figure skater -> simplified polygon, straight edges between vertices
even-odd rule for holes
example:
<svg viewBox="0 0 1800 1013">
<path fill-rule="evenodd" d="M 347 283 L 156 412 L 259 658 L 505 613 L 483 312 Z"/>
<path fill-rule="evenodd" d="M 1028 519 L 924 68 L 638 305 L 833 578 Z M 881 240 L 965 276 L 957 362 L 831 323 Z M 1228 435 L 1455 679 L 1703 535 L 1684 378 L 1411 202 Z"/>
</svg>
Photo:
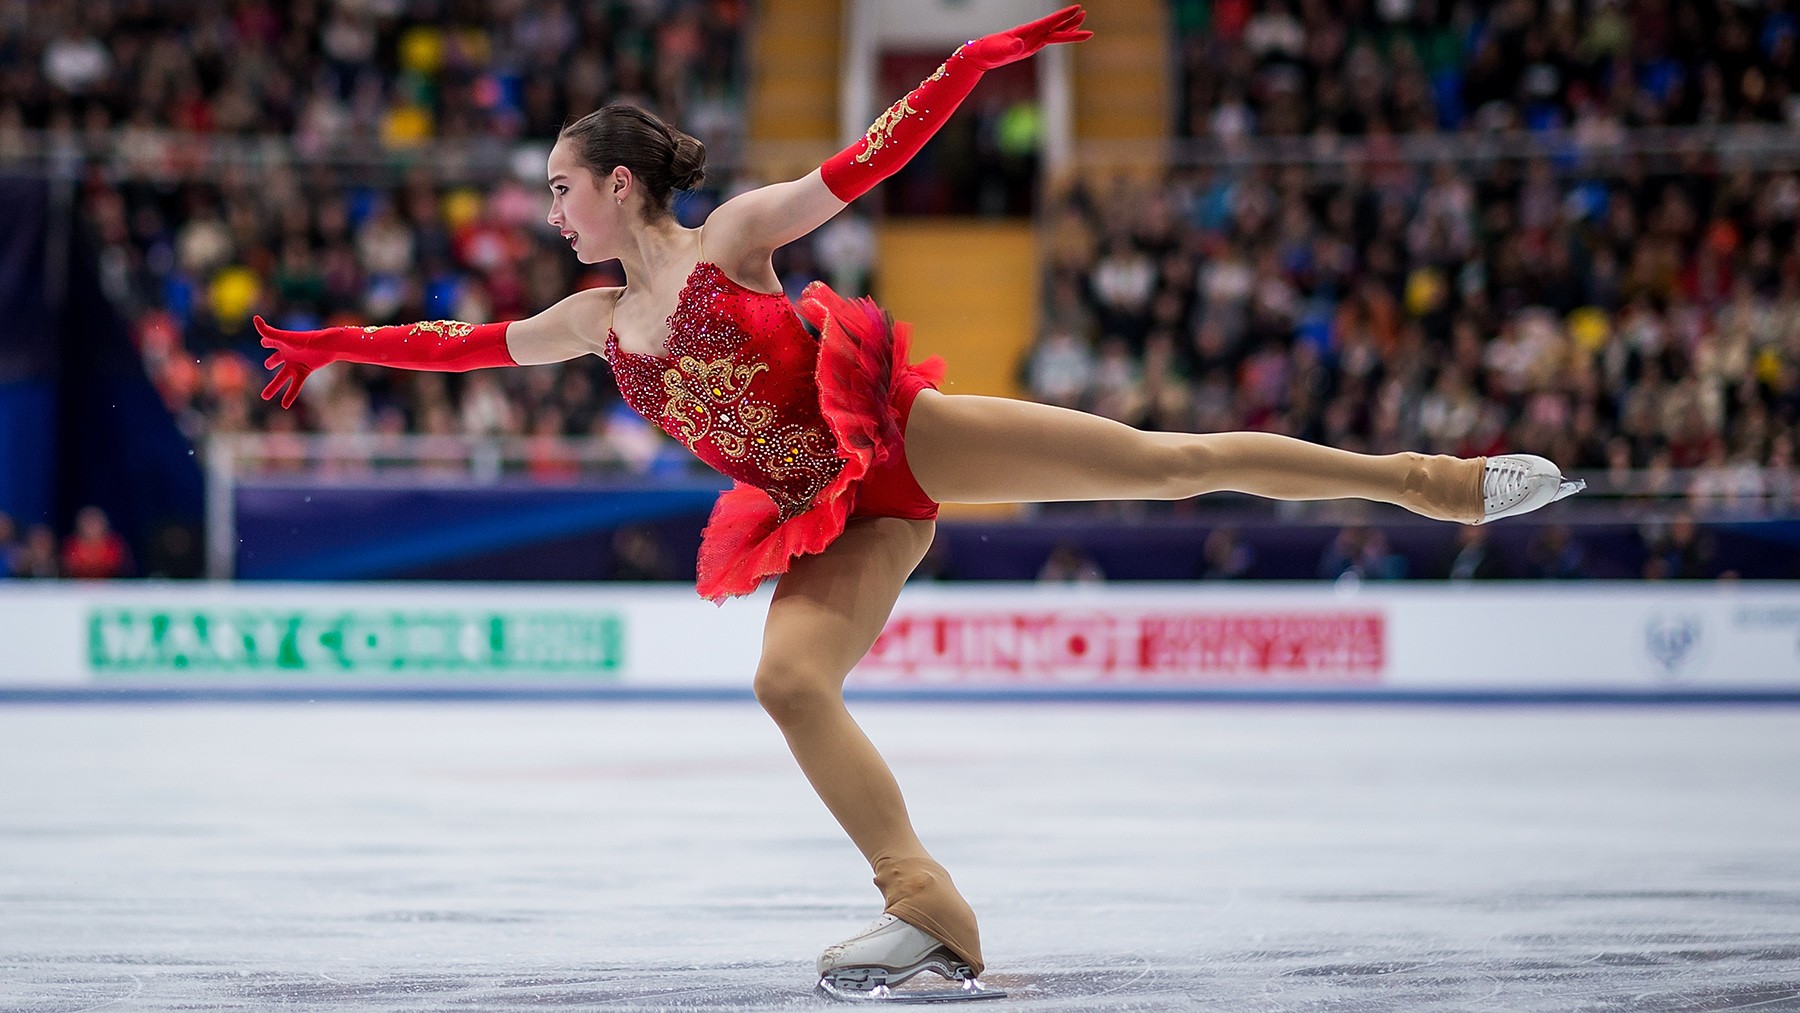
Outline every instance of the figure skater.
<svg viewBox="0 0 1800 1013">
<path fill-rule="evenodd" d="M 871 865 L 885 912 L 868 930 L 825 950 L 818 963 L 822 987 L 836 995 L 870 997 L 927 968 L 962 983 L 964 996 L 979 997 L 983 961 L 975 914 L 915 833 L 894 775 L 846 710 L 841 685 L 882 629 L 909 574 L 928 550 L 939 504 L 1185 498 L 1223 489 L 1286 500 L 1357 498 L 1395 504 L 1431 518 L 1472 524 L 1533 510 L 1580 488 L 1542 458 L 1523 455 L 1470 459 L 1416 454 L 1360 455 L 1266 433 L 1149 433 L 1081 412 L 1000 398 L 941 394 L 942 361 L 908 362 L 908 333 L 867 300 L 847 300 L 814 282 L 794 308 L 784 297 L 770 254 L 820 226 L 915 155 L 989 69 L 1090 37 L 1079 6 L 964 44 L 933 74 L 879 117 L 864 137 L 803 178 L 764 187 L 724 202 L 698 229 L 684 229 L 672 214 L 673 194 L 702 182 L 704 153 L 700 143 L 640 109 L 615 103 L 565 126 L 548 158 L 549 220 L 584 264 L 619 259 L 628 284 L 576 293 L 530 319 L 482 325 L 438 320 L 403 326 L 284 331 L 256 322 L 276 374 L 262 394 L 290 407 L 310 371 L 339 360 L 444 372 L 604 356 L 627 403 L 736 483 L 718 499 L 698 559 L 698 591 L 712 601 L 747 593 L 777 575 L 753 689 L 820 797 Z"/>
</svg>

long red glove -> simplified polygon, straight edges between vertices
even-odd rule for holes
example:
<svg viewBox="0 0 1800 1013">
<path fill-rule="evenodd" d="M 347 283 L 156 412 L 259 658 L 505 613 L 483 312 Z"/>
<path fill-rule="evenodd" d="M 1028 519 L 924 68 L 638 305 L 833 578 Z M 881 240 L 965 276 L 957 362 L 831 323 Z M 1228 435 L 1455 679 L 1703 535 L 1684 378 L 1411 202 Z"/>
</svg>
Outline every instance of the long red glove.
<svg viewBox="0 0 1800 1013">
<path fill-rule="evenodd" d="M 959 48 L 937 71 L 880 116 L 862 139 L 824 163 L 821 168 L 825 185 L 842 201 L 849 203 L 898 170 L 923 147 L 973 89 L 985 71 L 1029 57 L 1048 45 L 1084 41 L 1094 33 L 1079 29 L 1086 13 L 1078 4 L 1031 23 L 974 40 Z"/>
<path fill-rule="evenodd" d="M 387 327 L 338 327 L 308 331 L 292 331 L 273 328 L 259 316 L 253 318 L 263 346 L 274 350 L 265 362 L 265 368 L 280 370 L 261 393 L 264 400 L 269 400 L 287 383 L 281 402 L 283 408 L 291 408 L 303 383 L 313 370 L 332 362 L 346 361 L 420 370 L 459 372 L 480 368 L 517 365 L 508 350 L 505 337 L 509 322 L 476 325 L 455 321 L 431 321 Z"/>
</svg>

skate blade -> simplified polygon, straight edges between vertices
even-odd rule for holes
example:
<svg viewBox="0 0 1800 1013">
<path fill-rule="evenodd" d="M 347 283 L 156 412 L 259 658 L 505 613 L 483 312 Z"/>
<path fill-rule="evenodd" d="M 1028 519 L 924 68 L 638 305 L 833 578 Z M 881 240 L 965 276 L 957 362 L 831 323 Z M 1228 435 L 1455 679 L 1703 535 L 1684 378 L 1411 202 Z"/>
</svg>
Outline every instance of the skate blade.
<svg viewBox="0 0 1800 1013">
<path fill-rule="evenodd" d="M 884 983 L 865 988 L 849 986 L 841 987 L 829 978 L 821 978 L 816 987 L 817 994 L 840 1002 L 871 1004 L 943 1004 L 1006 998 L 1007 994 L 1004 990 L 987 988 L 974 978 L 962 979 L 961 987 L 938 989 L 896 989 Z"/>
<path fill-rule="evenodd" d="M 973 975 L 971 966 L 957 959 L 946 950 L 939 950 L 917 964 L 899 969 L 871 966 L 837 968 L 820 978 L 816 990 L 824 996 L 846 1002 L 917 1004 L 950 1003 L 1005 998 L 1005 991 L 987 988 Z M 950 982 L 957 987 L 900 989 L 895 987 L 927 970 Z"/>
<path fill-rule="evenodd" d="M 1582 479 L 1563 479 L 1560 483 L 1558 491 L 1551 502 L 1555 502 L 1582 491 L 1586 489 L 1587 485 L 1586 481 Z"/>
</svg>

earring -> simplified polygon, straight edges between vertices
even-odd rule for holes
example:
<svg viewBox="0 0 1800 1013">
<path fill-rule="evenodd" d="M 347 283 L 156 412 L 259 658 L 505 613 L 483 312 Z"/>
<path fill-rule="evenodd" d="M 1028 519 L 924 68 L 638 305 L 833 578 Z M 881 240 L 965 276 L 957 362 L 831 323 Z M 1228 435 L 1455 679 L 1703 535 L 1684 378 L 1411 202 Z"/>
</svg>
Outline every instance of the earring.
<svg viewBox="0 0 1800 1013">
<path fill-rule="evenodd" d="M 624 198 L 620 197 L 616 199 L 618 205 L 622 206 L 624 202 Z"/>
</svg>

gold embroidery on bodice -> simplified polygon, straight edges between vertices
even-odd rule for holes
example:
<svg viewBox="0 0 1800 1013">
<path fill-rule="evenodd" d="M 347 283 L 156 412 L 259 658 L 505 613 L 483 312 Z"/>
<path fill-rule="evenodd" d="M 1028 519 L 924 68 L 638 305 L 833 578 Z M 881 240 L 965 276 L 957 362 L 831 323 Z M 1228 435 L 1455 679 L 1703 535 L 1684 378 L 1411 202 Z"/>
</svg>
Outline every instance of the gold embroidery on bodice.
<svg viewBox="0 0 1800 1013">
<path fill-rule="evenodd" d="M 734 355 L 709 361 L 682 354 L 661 375 L 668 402 L 664 411 L 670 434 L 697 454 L 696 444 L 705 440 L 731 461 L 749 460 L 764 474 L 782 484 L 796 478 L 803 483 L 799 488 L 769 487 L 765 489 L 776 502 L 784 519 L 804 511 L 843 466 L 827 433 L 796 424 L 774 429 L 776 409 L 749 395 L 752 381 L 770 368 L 765 363 L 738 363 Z"/>
</svg>

